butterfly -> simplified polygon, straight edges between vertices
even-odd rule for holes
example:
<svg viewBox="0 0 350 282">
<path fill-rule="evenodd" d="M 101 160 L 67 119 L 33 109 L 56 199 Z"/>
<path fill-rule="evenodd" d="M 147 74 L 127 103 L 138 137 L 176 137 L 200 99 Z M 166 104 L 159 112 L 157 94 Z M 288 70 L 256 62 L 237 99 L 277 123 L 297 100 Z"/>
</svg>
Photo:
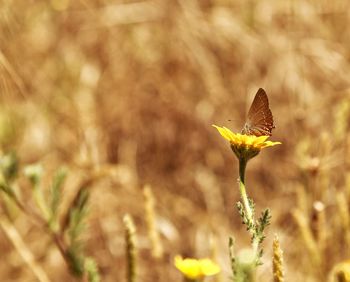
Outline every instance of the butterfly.
<svg viewBox="0 0 350 282">
<path fill-rule="evenodd" d="M 271 136 L 272 129 L 276 127 L 274 125 L 272 113 L 269 107 L 268 97 L 265 91 L 261 87 L 257 92 L 250 108 L 248 112 L 247 119 L 244 126 L 242 130 L 242 134 L 260 136 Z"/>
</svg>

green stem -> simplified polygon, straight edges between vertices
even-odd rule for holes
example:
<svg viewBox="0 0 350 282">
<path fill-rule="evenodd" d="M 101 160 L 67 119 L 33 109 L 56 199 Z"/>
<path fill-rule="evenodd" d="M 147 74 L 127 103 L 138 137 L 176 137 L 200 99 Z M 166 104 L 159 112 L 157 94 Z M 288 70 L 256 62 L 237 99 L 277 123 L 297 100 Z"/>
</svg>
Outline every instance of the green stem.
<svg viewBox="0 0 350 282">
<path fill-rule="evenodd" d="M 204 280 L 201 278 L 195 279 L 191 279 L 184 276 L 184 282 L 201 282 Z"/>
<path fill-rule="evenodd" d="M 249 221 L 252 222 L 253 222 L 253 216 L 251 208 L 249 204 L 249 202 L 245 187 L 245 171 L 247 163 L 247 160 L 243 158 L 240 158 L 239 161 L 239 188 L 245 211 Z"/>
<path fill-rule="evenodd" d="M 43 217 L 47 220 L 49 219 L 50 213 L 48 209 L 48 207 L 44 198 L 42 191 L 39 186 L 39 184 L 35 184 L 34 189 L 33 187 L 33 192 L 34 198 L 39 208 L 43 214 Z"/>
<path fill-rule="evenodd" d="M 243 200 L 243 204 L 245 211 L 245 212 L 249 221 L 252 222 L 253 222 L 253 216 L 251 208 L 249 204 L 249 202 L 245 187 L 244 183 L 240 180 L 239 183 L 239 188 L 241 196 L 242 202 Z"/>
<path fill-rule="evenodd" d="M 247 160 L 243 159 L 245 158 L 240 158 L 239 161 L 239 172 L 240 182 L 244 183 L 243 184 L 244 186 L 245 180 L 245 171 L 247 163 Z"/>
<path fill-rule="evenodd" d="M 252 238 L 253 238 L 252 243 L 253 251 L 256 256 L 258 252 L 258 248 L 259 244 L 257 239 L 255 235 L 255 224 L 254 215 L 252 209 L 250 205 L 245 186 L 245 171 L 247 163 L 247 159 L 241 158 L 239 160 L 239 188 L 242 201 L 245 212 L 246 215 L 249 222 L 249 223 L 254 227 L 248 230 L 251 234 Z"/>
</svg>

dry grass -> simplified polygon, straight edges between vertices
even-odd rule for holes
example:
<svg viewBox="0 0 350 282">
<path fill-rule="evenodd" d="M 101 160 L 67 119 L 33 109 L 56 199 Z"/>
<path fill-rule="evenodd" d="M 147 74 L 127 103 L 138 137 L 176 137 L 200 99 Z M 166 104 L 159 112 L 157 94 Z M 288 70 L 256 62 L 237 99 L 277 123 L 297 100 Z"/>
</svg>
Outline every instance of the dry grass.
<svg viewBox="0 0 350 282">
<path fill-rule="evenodd" d="M 273 234 L 278 233 L 284 256 L 286 281 L 324 281 L 335 264 L 349 257 L 350 153 L 350 39 L 349 35 L 350 5 L 346 0 L 322 1 L 300 1 L 157 0 L 140 2 L 114 0 L 50 1 L 6 0 L 0 2 L 0 140 L 3 151 L 16 150 L 22 165 L 40 161 L 45 167 L 45 183 L 50 182 L 52 171 L 64 164 L 71 170 L 65 185 L 63 205 L 69 203 L 84 178 L 102 171 L 104 175 L 91 184 L 89 228 L 85 235 L 87 251 L 97 261 L 103 281 L 123 281 L 126 269 L 123 217 L 127 212 L 133 217 L 137 228 L 139 262 L 138 269 L 139 281 L 180 281 L 181 277 L 171 262 L 175 254 L 203 257 L 214 253 L 223 269 L 220 280 L 229 282 L 228 235 L 235 235 L 239 249 L 249 244 L 234 206 L 239 196 L 236 183 L 237 164 L 233 154 L 211 126 L 213 122 L 240 131 L 248 105 L 259 86 L 267 90 L 276 123 L 273 139 L 284 144 L 263 153 L 248 166 L 247 181 L 250 195 L 256 200 L 258 211 L 268 206 L 272 211 L 272 223 L 267 232 L 265 263 L 259 270 L 260 281 L 272 281 L 271 259 Z M 21 213 L 15 213 L 11 228 L 20 234 L 32 256 L 36 258 L 35 266 L 44 271 L 51 281 L 73 281 L 60 255 L 48 237 Z M 1 281 L 37 281 L 35 274 L 8 238 L 6 229 L 0 226 Z M 154 208 L 163 254 L 161 258 L 152 256 L 143 192 L 144 184 L 149 184 L 155 201 Z"/>
</svg>

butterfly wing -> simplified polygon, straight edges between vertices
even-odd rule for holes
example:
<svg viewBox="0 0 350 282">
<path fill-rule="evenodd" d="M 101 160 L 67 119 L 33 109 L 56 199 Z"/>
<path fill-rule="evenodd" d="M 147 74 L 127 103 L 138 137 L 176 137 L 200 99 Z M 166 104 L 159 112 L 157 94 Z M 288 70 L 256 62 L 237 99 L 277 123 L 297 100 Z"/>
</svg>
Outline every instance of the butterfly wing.
<svg viewBox="0 0 350 282">
<path fill-rule="evenodd" d="M 272 129 L 275 127 L 273 122 L 273 118 L 272 113 L 269 107 L 269 103 L 267 95 L 265 91 L 261 87 L 257 92 L 250 108 L 248 112 L 247 120 L 242 130 L 242 133 L 250 135 L 260 136 L 264 135 L 271 136 Z"/>
</svg>

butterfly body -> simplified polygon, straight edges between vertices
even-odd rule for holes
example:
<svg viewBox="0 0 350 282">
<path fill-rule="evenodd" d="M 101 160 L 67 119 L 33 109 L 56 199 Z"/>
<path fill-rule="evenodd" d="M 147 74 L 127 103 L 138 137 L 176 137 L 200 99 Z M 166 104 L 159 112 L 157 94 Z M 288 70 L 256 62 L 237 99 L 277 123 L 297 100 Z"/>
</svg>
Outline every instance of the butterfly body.
<svg viewBox="0 0 350 282">
<path fill-rule="evenodd" d="M 269 107 L 269 103 L 267 95 L 265 91 L 261 87 L 257 92 L 250 108 L 248 112 L 247 120 L 242 130 L 242 134 L 260 136 L 271 136 L 272 129 L 276 127 L 274 125 L 272 113 Z"/>
</svg>

